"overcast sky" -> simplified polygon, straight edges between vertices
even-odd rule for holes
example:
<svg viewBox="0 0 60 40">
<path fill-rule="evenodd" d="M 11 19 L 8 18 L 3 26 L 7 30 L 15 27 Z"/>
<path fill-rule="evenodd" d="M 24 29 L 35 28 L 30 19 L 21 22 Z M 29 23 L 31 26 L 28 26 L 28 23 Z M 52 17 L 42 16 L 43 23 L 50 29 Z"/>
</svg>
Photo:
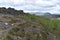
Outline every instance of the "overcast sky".
<svg viewBox="0 0 60 40">
<path fill-rule="evenodd" d="M 27 12 L 45 12 L 56 13 L 60 13 L 60 0 L 0 0 L 0 7 L 12 7 L 16 9 L 21 9 Z"/>
</svg>

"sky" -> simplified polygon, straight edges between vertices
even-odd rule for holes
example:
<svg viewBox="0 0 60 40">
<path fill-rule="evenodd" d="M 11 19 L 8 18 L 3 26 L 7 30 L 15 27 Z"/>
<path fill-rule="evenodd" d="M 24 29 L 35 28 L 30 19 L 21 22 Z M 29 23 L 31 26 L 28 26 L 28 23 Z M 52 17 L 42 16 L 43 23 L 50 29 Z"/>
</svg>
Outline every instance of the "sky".
<svg viewBox="0 0 60 40">
<path fill-rule="evenodd" d="M 20 10 L 20 9 L 25 11 L 26 12 L 49 12 L 53 14 L 60 14 L 60 0 L 0 0 L 0 7 L 6 7 L 6 8 L 10 7 Z"/>
</svg>

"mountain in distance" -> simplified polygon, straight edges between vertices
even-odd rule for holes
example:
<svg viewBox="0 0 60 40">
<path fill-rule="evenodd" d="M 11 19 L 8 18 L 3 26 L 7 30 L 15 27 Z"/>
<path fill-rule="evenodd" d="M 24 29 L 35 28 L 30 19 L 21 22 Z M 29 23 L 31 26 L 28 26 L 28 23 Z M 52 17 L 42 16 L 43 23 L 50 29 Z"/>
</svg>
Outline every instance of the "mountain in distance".
<svg viewBox="0 0 60 40">
<path fill-rule="evenodd" d="M 52 14 L 48 12 L 33 12 L 30 14 L 34 14 L 40 16 L 51 17 L 60 17 L 60 14 Z"/>
<path fill-rule="evenodd" d="M 31 13 L 36 15 L 41 16 L 45 14 L 44 12 L 31 12 Z"/>
</svg>

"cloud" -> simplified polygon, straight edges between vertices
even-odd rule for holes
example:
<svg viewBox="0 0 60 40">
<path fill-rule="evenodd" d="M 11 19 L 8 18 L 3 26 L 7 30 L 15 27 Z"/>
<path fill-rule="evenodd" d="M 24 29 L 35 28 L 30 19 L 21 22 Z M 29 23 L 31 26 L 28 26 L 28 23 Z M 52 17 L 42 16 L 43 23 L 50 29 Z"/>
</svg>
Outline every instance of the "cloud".
<svg viewBox="0 0 60 40">
<path fill-rule="evenodd" d="M 32 12 L 30 11 L 34 12 L 38 11 L 39 12 L 45 12 L 56 13 L 60 13 L 60 0 L 2 0 L 4 1 L 0 0 L 0 7 L 12 7 L 19 10 L 20 9 L 21 9 L 27 12 L 27 11 L 30 12 L 28 11 Z"/>
</svg>

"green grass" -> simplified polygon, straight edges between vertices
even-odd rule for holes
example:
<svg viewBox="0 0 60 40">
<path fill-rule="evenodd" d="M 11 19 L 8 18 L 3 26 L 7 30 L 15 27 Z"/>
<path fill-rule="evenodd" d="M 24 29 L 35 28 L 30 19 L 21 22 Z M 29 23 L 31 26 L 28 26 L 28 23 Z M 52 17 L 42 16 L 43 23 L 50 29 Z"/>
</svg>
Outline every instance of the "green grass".
<svg viewBox="0 0 60 40">
<path fill-rule="evenodd" d="M 42 30 L 49 32 L 47 31 L 51 32 L 57 36 L 58 40 L 60 40 L 60 20 L 56 20 L 55 18 L 55 20 L 51 20 L 50 18 L 41 17 L 34 15 L 27 14 L 23 16 L 25 17 L 23 18 L 31 19 L 29 20 L 35 21 L 39 21 L 40 22 L 42 26 L 41 29 L 44 29 Z"/>
<path fill-rule="evenodd" d="M 0 39 L 3 40 L 12 40 L 10 36 L 9 35 L 5 35 Z"/>
</svg>

